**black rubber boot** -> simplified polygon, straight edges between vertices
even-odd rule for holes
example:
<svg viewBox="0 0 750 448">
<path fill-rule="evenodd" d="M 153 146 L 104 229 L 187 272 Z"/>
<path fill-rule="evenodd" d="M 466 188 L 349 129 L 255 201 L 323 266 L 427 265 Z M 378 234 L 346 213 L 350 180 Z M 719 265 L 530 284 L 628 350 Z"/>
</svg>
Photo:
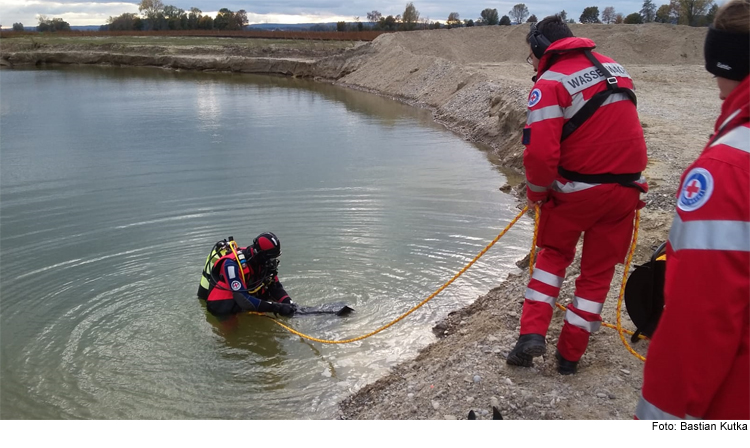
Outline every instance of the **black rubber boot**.
<svg viewBox="0 0 750 448">
<path fill-rule="evenodd" d="M 558 372 L 562 375 L 571 375 L 576 373 L 578 361 L 570 361 L 566 359 L 561 355 L 558 350 L 556 353 L 556 358 L 558 362 Z"/>
<path fill-rule="evenodd" d="M 526 334 L 520 336 L 513 350 L 509 353 L 506 361 L 508 365 L 513 365 L 525 367 L 531 367 L 533 358 L 544 355 L 546 352 L 545 336 L 538 334 Z"/>
</svg>

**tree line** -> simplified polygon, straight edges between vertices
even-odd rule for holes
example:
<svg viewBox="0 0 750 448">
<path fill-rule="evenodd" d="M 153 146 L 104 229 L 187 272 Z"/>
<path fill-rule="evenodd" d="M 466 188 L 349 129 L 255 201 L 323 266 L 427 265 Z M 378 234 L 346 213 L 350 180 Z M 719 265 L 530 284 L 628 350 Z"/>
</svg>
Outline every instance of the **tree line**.
<svg viewBox="0 0 750 448">
<path fill-rule="evenodd" d="M 104 31 L 210 30 L 242 30 L 249 24 L 246 10 L 232 11 L 223 7 L 214 18 L 203 14 L 200 9 L 193 7 L 188 11 L 169 5 L 163 4 L 161 0 L 141 0 L 138 7 L 140 14 L 127 13 L 114 17 L 108 17 L 107 24 L 100 27 Z M 360 21 L 360 17 L 355 17 L 353 22 L 338 21 L 333 29 L 324 25 L 313 26 L 310 31 L 362 31 L 366 30 L 399 31 L 497 25 L 506 26 L 528 22 L 538 22 L 537 18 L 524 3 L 515 4 L 502 18 L 496 8 L 484 8 L 476 19 L 461 19 L 459 12 L 450 12 L 444 23 L 421 16 L 413 2 L 408 2 L 402 14 L 386 16 L 375 10 L 366 13 L 367 24 Z M 712 22 L 718 7 L 714 0 L 670 0 L 657 8 L 652 0 L 644 0 L 641 10 L 627 15 L 616 11 L 613 6 L 604 7 L 600 14 L 598 6 L 585 7 L 578 20 L 582 24 L 596 23 L 613 24 L 637 24 L 655 22 L 701 26 L 706 26 Z M 39 15 L 37 31 L 70 31 L 70 24 L 59 18 L 52 19 Z M 556 14 L 569 23 L 576 23 L 576 19 L 568 18 L 567 11 L 563 10 Z M 13 23 L 13 31 L 24 30 L 22 23 Z"/>
<path fill-rule="evenodd" d="M 189 11 L 170 5 L 165 5 L 159 0 L 141 0 L 139 8 L 142 18 L 135 14 L 126 13 L 116 17 L 110 17 L 105 25 L 101 27 L 101 31 L 128 31 L 132 30 L 140 31 L 181 30 L 241 30 L 249 24 L 246 10 L 232 11 L 227 8 L 221 8 L 215 17 L 204 15 L 199 8 L 191 7 Z"/>
<path fill-rule="evenodd" d="M 422 17 L 411 1 L 407 5 L 404 14 L 383 16 L 377 9 L 366 13 L 369 29 L 387 31 L 406 31 L 418 29 L 432 29 L 498 25 L 509 26 L 514 23 L 531 22 L 537 22 L 536 15 L 529 15 L 528 8 L 525 4 L 517 4 L 507 14 L 500 17 L 496 8 L 486 8 L 480 12 L 479 17 L 475 19 L 461 19 L 459 12 L 450 12 L 445 22 L 433 21 L 426 17 Z M 359 17 L 355 17 L 354 27 L 360 28 Z M 336 24 L 338 30 L 345 26 L 346 22 L 340 22 Z"/>
<path fill-rule="evenodd" d="M 640 11 L 631 13 L 626 16 L 622 13 L 616 12 L 614 7 L 610 6 L 604 8 L 600 15 L 598 7 L 594 6 L 585 8 L 580 18 L 580 23 L 631 24 L 639 24 L 653 22 L 680 24 L 692 26 L 707 26 L 712 23 L 719 6 L 712 0 L 672 0 L 667 4 L 656 7 L 652 0 L 645 0 Z"/>
</svg>

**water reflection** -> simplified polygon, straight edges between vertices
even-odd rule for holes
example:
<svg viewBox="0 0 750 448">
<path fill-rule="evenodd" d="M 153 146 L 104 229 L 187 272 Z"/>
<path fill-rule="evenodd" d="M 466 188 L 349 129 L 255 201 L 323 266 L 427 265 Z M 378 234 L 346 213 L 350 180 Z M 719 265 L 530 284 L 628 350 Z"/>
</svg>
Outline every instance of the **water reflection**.
<svg viewBox="0 0 750 448">
<path fill-rule="evenodd" d="M 215 93 L 215 85 L 212 83 L 201 82 L 197 84 L 197 93 L 196 97 L 197 101 L 196 108 L 203 130 L 214 130 L 218 128 L 221 121 L 221 110 L 218 103 L 218 99 Z M 220 143 L 218 140 L 214 143 Z"/>
</svg>

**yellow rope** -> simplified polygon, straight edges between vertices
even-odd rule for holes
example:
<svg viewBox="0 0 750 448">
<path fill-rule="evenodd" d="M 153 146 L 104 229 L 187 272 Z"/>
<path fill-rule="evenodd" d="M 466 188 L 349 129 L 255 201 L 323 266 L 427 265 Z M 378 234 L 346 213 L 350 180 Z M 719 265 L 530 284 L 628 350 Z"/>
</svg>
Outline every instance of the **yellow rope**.
<svg viewBox="0 0 750 448">
<path fill-rule="evenodd" d="M 532 276 L 535 263 L 536 246 L 537 242 L 539 229 L 540 211 L 540 206 L 535 204 L 534 211 L 534 217 L 535 223 L 531 249 L 530 252 L 529 275 Z"/>
<path fill-rule="evenodd" d="M 418 304 L 396 319 L 372 332 L 355 338 L 340 340 L 328 340 L 316 338 L 299 332 L 271 317 L 259 312 L 249 312 L 249 314 L 259 315 L 270 319 L 291 333 L 306 339 L 317 342 L 331 344 L 341 344 L 355 342 L 372 336 L 390 327 L 403 319 L 434 298 L 467 270 L 493 246 L 524 214 L 528 209 L 528 205 L 505 227 L 495 239 L 491 242 L 472 260 L 448 281 L 439 288 L 428 297 Z M 536 226 L 535 227 L 535 236 L 536 234 Z"/>
<path fill-rule="evenodd" d="M 630 265 L 632 261 L 636 246 L 639 231 L 640 217 L 640 210 L 636 211 L 632 243 L 625 266 L 624 274 L 620 289 L 617 306 L 617 321 L 616 330 L 617 330 L 621 340 L 629 352 L 642 361 L 647 359 L 634 350 L 627 341 L 623 334 L 624 331 L 621 324 L 621 308 L 626 286 L 626 280 Z M 628 334 L 633 334 L 632 332 L 628 332 Z"/>
<path fill-rule="evenodd" d="M 402 320 L 435 297 L 465 272 L 480 258 L 505 235 L 529 208 L 527 205 L 482 251 L 447 282 L 421 302 L 393 321 L 367 334 L 354 338 L 342 340 L 331 340 L 321 339 L 301 333 L 282 323 L 277 319 L 260 312 L 249 312 L 249 314 L 262 316 L 267 318 L 291 333 L 306 339 L 317 342 L 331 344 L 345 344 L 365 339 L 378 333 L 388 328 Z M 622 333 L 634 334 L 634 332 L 622 328 L 621 321 L 621 309 L 629 268 L 636 248 L 640 219 L 640 210 L 636 211 L 633 237 L 626 262 L 617 305 L 617 326 L 606 322 L 601 322 L 604 326 L 617 330 L 620 338 L 629 352 L 644 362 L 646 358 L 637 353 L 628 343 Z M 533 274 L 535 262 L 535 255 L 539 229 L 540 209 L 539 205 L 534 206 L 534 217 L 535 223 L 530 254 L 529 273 Z M 566 311 L 565 307 L 556 302 L 558 309 Z M 639 338 L 646 339 L 641 334 Z"/>
</svg>

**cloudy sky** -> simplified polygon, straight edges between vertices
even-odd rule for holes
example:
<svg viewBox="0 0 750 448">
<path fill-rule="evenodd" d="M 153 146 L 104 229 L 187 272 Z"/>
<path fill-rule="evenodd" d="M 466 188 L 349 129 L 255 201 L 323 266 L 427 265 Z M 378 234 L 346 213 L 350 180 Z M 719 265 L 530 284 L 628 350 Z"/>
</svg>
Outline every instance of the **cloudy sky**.
<svg viewBox="0 0 750 448">
<path fill-rule="evenodd" d="M 227 8 L 233 11 L 244 9 L 247 13 L 250 23 L 298 23 L 352 21 L 356 15 L 364 22 L 368 11 L 377 10 L 385 16 L 402 14 L 408 1 L 403 0 L 168 0 L 162 0 L 165 5 L 172 5 L 185 10 L 196 7 L 213 17 L 220 8 Z M 6 29 L 19 22 L 26 26 L 37 26 L 39 14 L 51 18 L 61 18 L 73 26 L 105 24 L 108 17 L 114 17 L 126 13 L 138 13 L 139 0 L 96 0 L 92 1 L 66 0 L 0 0 L 0 24 Z M 462 19 L 477 19 L 484 8 L 496 8 L 501 16 L 505 14 L 519 1 L 465 0 L 413 0 L 414 5 L 422 18 L 444 22 L 451 12 L 458 12 Z M 530 12 L 540 18 L 565 10 L 570 18 L 578 19 L 584 7 L 597 5 L 601 12 L 605 6 L 613 6 L 616 11 L 626 15 L 641 10 L 643 1 L 581 0 L 526 0 Z M 652 0 L 658 6 L 669 0 Z"/>
</svg>

